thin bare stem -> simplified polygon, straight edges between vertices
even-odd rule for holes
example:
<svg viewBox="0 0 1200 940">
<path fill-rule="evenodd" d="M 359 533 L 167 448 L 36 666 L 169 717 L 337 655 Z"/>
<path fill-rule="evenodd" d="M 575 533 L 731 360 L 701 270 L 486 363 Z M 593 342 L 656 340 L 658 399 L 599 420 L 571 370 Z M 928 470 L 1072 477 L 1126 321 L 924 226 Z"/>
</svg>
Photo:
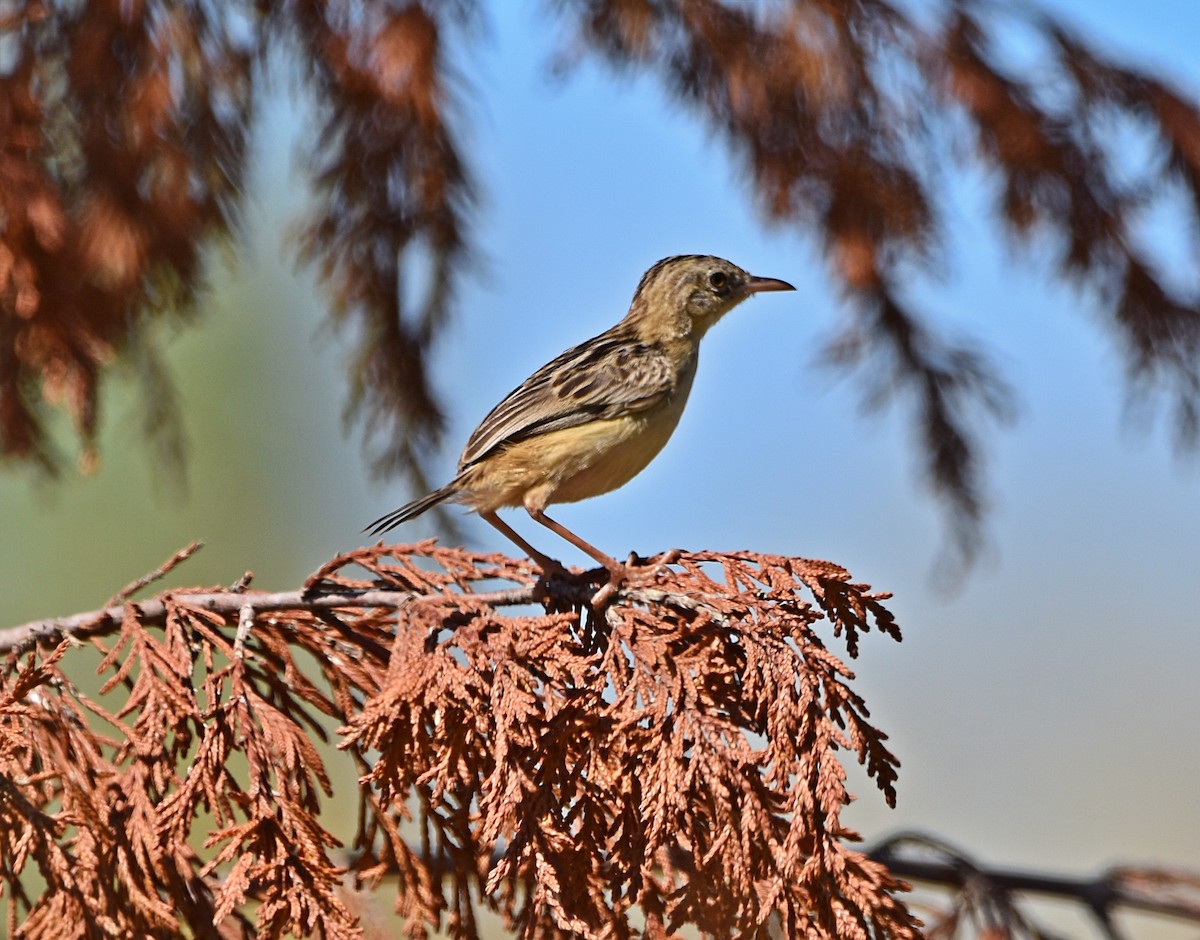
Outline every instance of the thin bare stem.
<svg viewBox="0 0 1200 940">
<path fill-rule="evenodd" d="M 202 541 L 197 540 L 182 548 L 175 553 L 161 565 L 127 585 L 110 598 L 105 607 L 115 607 L 122 604 L 135 593 L 150 584 L 166 576 L 169 572 L 196 553 L 204 545 Z"/>
</svg>

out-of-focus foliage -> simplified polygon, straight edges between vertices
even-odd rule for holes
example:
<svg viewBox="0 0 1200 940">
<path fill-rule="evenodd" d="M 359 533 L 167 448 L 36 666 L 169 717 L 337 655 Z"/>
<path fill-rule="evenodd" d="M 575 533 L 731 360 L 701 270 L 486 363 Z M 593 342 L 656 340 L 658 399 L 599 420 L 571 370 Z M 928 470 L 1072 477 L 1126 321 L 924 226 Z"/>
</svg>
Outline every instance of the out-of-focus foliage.
<svg viewBox="0 0 1200 940">
<path fill-rule="evenodd" d="M 1138 241 L 1140 214 L 1158 199 L 1177 199 L 1192 220 L 1191 238 L 1200 230 L 1200 119 L 1196 105 L 1159 77 L 1112 62 L 1036 4 L 999 5 L 971 0 L 930 4 L 918 22 L 905 5 L 879 0 L 748 4 L 710 0 L 672 4 L 649 0 L 558 0 L 558 9 L 579 24 L 579 55 L 597 51 L 618 66 L 655 73 L 675 97 L 708 120 L 747 169 L 756 199 L 767 219 L 815 233 L 848 297 L 851 315 L 827 352 L 842 366 L 864 365 L 870 403 L 882 403 L 901 391 L 911 397 L 929 483 L 950 509 L 960 548 L 971 551 L 985 504 L 976 441 L 980 417 L 1007 415 L 1010 394 L 980 350 L 938 334 L 926 316 L 906 300 L 905 277 L 917 268 L 937 265 L 946 235 L 939 184 L 954 162 L 984 165 L 995 177 L 997 225 L 1021 244 L 1057 252 L 1057 273 L 1088 287 L 1102 304 L 1101 321 L 1125 351 L 1133 390 L 1170 397 L 1182 442 L 1193 442 L 1200 413 L 1200 293 L 1173 289 L 1151 247 Z M 1000 34 L 1016 26 L 1042 53 L 1037 69 L 1006 68 Z M 1119 149 L 1120 133 L 1142 133 L 1155 143 L 1143 164 Z"/>
<path fill-rule="evenodd" d="M 951 892 L 922 912 L 926 940 L 957 940 L 961 938 L 1044 938 L 1057 935 L 1038 922 L 1043 912 L 1032 911 L 1031 896 L 1051 897 L 1075 902 L 1088 910 L 1098 935 L 1114 940 L 1127 936 L 1120 917 L 1130 911 L 1150 912 L 1185 923 L 1200 923 L 1200 872 L 1143 865 L 1111 867 L 1095 875 L 1076 877 L 1055 873 L 988 868 L 943 841 L 917 833 L 901 833 L 873 848 L 872 857 L 886 864 L 893 874 L 909 881 L 948 888 Z M 919 902 L 913 899 L 914 909 L 921 909 Z"/>
<path fill-rule="evenodd" d="M 154 346 L 139 341 L 155 319 L 187 309 L 199 286 L 205 242 L 230 231 L 246 160 L 252 49 L 233 40 L 228 22 L 193 5 L 93 3 L 52 4 L 32 2 L 5 6 L 0 86 L 0 453 L 54 467 L 46 433 L 47 407 L 64 408 L 89 449 L 97 429 L 101 374 L 116 354 L 134 350 L 153 358 Z M 178 430 L 178 415 L 160 415 L 159 430 Z M 146 392 L 156 407 L 169 399 Z"/>
<path fill-rule="evenodd" d="M 289 50 L 299 64 L 320 114 L 308 154 L 318 200 L 300 241 L 301 255 L 319 268 L 336 321 L 358 344 L 350 375 L 350 413 L 362 421 L 380 469 L 421 474 L 422 458 L 439 444 L 444 420 L 427 371 L 427 355 L 470 265 L 473 188 L 449 46 L 479 40 L 487 8 L 476 0 L 215 3 L 211 0 L 83 0 L 8 4 L 0 69 L 0 452 L 54 466 L 45 431 L 50 408 L 63 407 L 88 445 L 96 429 L 102 371 L 117 353 L 155 356 L 152 322 L 185 308 L 198 287 L 202 245 L 230 229 L 238 202 L 259 62 L 273 46 Z M 1009 391 L 979 348 L 941 333 L 904 288 L 913 270 L 938 267 L 946 237 L 942 182 L 956 167 L 985 167 L 994 181 L 997 228 L 1020 245 L 1055 253 L 1057 275 L 1083 287 L 1127 359 L 1130 390 L 1171 404 L 1181 442 L 1193 442 L 1200 422 L 1200 298 L 1188 273 L 1168 270 L 1164 254 L 1140 235 L 1146 213 L 1168 199 L 1184 210 L 1183 238 L 1200 231 L 1200 115 L 1192 101 L 1159 76 L 1114 62 L 1037 4 L 1000 5 L 969 0 L 933 2 L 915 19 L 907 6 L 880 0 L 741 3 L 733 0 L 556 0 L 547 11 L 567 28 L 567 59 L 596 55 L 620 68 L 654 76 L 672 97 L 706 121 L 741 165 L 765 219 L 816 235 L 847 298 L 845 325 L 826 351 L 831 361 L 867 374 L 868 401 L 909 400 L 929 482 L 947 506 L 962 550 L 974 547 L 986 502 L 978 451 L 980 421 L 1009 413 Z M 400 283 L 414 258 L 430 266 L 425 297 L 407 302 Z M 1036 67 L 1007 62 L 1002 36 L 1016 28 L 1036 54 Z M 155 388 L 147 388 L 156 427 L 168 434 L 179 426 Z M 1142 157 L 1117 150 L 1128 139 L 1150 142 Z M 164 372 L 151 367 L 147 385 L 162 387 Z"/>
<path fill-rule="evenodd" d="M 451 109 L 442 51 L 446 21 L 463 22 L 469 13 L 465 4 L 258 3 L 87 0 L 81 3 L 9 4 L 3 23 L 4 61 L 0 61 L 0 213 L 0 454 L 56 468 L 46 429 L 51 407 L 67 411 L 90 455 L 98 419 L 103 371 L 119 353 L 154 358 L 153 321 L 188 311 L 202 282 L 203 248 L 232 229 L 241 197 L 256 84 L 271 46 L 285 47 L 301 64 L 321 117 L 308 155 L 318 199 L 301 237 L 302 257 L 318 265 L 338 322 L 355 321 L 360 353 L 351 372 L 351 410 L 365 418 L 373 439 L 386 441 L 379 467 L 419 472 L 419 456 L 437 445 L 442 419 L 425 371 L 425 351 L 446 314 L 466 261 L 464 216 L 471 203 L 470 185 L 448 121 Z M 421 309 L 403 311 L 398 288 L 404 253 L 418 240 L 434 271 Z M 147 368 L 147 415 L 160 433 L 178 434 L 180 416 L 163 413 L 165 372 Z"/>
</svg>

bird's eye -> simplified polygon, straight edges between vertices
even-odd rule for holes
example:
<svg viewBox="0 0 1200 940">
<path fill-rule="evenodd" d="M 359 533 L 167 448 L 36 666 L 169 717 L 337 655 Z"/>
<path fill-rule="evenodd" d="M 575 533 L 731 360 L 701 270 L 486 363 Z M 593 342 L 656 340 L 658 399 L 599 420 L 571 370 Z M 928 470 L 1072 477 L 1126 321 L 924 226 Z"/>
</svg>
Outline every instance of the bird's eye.
<svg viewBox="0 0 1200 940">
<path fill-rule="evenodd" d="M 728 279 L 726 273 L 719 271 L 713 271 L 708 278 L 708 282 L 713 289 L 720 290 L 726 286 Z"/>
</svg>

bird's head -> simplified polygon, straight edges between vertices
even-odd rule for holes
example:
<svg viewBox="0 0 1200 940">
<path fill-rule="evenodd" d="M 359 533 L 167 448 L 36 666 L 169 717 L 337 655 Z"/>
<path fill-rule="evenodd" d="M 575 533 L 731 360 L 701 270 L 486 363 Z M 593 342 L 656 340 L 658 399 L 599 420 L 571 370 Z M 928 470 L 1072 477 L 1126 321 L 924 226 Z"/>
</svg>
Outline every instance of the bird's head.
<svg viewBox="0 0 1200 940">
<path fill-rule="evenodd" d="M 760 292 L 794 290 L 792 285 L 782 280 L 755 276 L 727 260 L 707 255 L 681 255 L 663 259 L 651 267 L 643 276 L 636 290 L 627 318 L 645 332 L 698 340 L 720 318 L 752 294 Z"/>
</svg>

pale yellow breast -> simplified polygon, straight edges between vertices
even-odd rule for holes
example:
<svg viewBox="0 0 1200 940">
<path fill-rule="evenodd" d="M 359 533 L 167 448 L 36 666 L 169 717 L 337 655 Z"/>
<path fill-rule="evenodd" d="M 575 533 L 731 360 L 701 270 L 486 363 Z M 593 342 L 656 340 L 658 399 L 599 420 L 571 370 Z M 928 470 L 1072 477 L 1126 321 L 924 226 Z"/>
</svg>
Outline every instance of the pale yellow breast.
<svg viewBox="0 0 1200 940">
<path fill-rule="evenodd" d="M 687 370 L 675 394 L 653 409 L 613 419 L 599 420 L 543 434 L 509 446 L 483 462 L 464 499 L 475 508 L 489 511 L 504 506 L 524 505 L 529 508 L 542 508 L 551 504 L 577 501 L 600 495 L 622 486 L 644 469 L 663 448 L 677 425 L 687 399 L 695 366 Z"/>
</svg>

